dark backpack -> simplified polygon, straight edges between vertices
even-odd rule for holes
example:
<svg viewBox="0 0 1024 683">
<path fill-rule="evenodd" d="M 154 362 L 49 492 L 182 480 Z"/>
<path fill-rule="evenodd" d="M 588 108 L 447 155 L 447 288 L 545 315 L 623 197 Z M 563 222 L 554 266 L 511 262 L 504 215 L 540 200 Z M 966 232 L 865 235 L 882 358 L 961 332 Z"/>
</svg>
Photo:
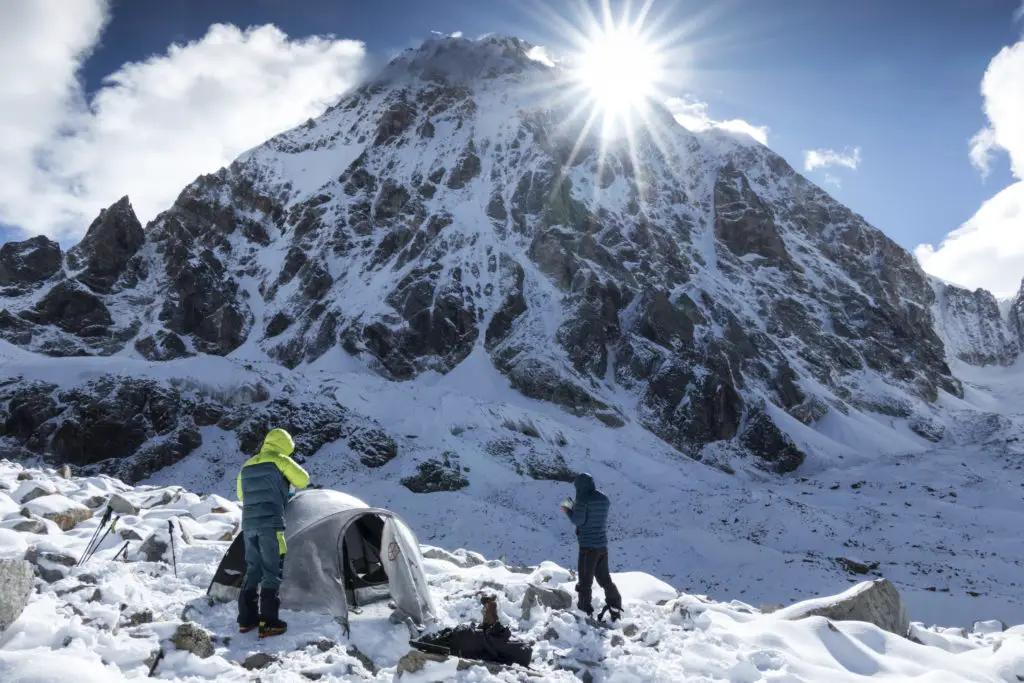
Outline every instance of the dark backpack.
<svg viewBox="0 0 1024 683">
<path fill-rule="evenodd" d="M 509 629 L 499 623 L 487 626 L 460 626 L 444 629 L 435 634 L 427 635 L 415 641 L 410 641 L 410 645 L 419 650 L 436 654 L 451 655 L 467 659 L 473 659 L 504 664 L 517 664 L 528 667 L 532 659 L 532 646 L 512 638 Z"/>
</svg>

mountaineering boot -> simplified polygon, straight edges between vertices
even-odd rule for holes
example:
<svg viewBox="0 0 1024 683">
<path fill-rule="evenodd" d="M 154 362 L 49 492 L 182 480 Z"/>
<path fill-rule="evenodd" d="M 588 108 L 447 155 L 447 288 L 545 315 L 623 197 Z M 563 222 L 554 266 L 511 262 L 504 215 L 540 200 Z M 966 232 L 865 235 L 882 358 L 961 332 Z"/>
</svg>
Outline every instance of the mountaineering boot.
<svg viewBox="0 0 1024 683">
<path fill-rule="evenodd" d="M 263 589 L 260 595 L 260 612 L 259 635 L 259 639 L 279 635 L 285 633 L 287 629 L 287 624 L 279 619 L 279 609 L 280 603 L 277 591 Z"/>
<path fill-rule="evenodd" d="M 600 612 L 598 616 L 598 621 L 602 621 L 604 617 L 605 613 L 608 613 L 612 622 L 616 622 L 621 616 L 621 609 L 617 609 L 608 605 L 605 605 Z"/>
<path fill-rule="evenodd" d="M 259 626 L 259 616 L 258 603 L 259 595 L 256 590 L 244 590 L 239 594 L 238 607 L 238 616 L 237 621 L 239 628 L 239 632 L 246 633 Z"/>
</svg>

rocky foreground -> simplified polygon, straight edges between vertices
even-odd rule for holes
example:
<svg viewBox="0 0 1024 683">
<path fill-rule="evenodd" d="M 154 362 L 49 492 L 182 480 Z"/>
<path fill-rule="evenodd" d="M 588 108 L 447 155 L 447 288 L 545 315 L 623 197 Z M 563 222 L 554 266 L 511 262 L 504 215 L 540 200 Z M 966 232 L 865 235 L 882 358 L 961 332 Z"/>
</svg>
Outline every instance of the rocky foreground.
<svg viewBox="0 0 1024 683">
<path fill-rule="evenodd" d="M 177 681 L 436 680 L 481 681 L 551 680 L 620 681 L 860 681 L 866 676 L 902 680 L 927 675 L 929 681 L 1019 681 L 1024 677 L 1024 627 L 1007 628 L 999 622 L 977 622 L 971 630 L 934 628 L 911 622 L 896 590 L 885 580 L 863 583 L 838 596 L 791 605 L 758 608 L 735 601 L 727 604 L 680 593 L 646 573 L 616 574 L 626 602 L 626 617 L 611 629 L 586 620 L 572 609 L 573 573 L 550 563 L 521 569 L 468 552 L 424 547 L 425 567 L 441 616 L 434 628 L 480 619 L 479 593 L 495 594 L 501 621 L 535 648 L 530 670 L 409 652 L 407 626 L 391 623 L 386 605 L 370 606 L 353 619 L 350 638 L 328 616 L 287 612 L 290 630 L 285 636 L 262 642 L 234 631 L 234 606 L 208 601 L 204 591 L 241 515 L 235 503 L 214 495 L 201 496 L 178 487 L 132 487 L 109 477 L 67 478 L 53 470 L 32 470 L 0 460 L 0 679 L 7 681 L 115 681 L 151 677 Z M 91 558 L 76 566 L 108 506 L 119 521 Z"/>
</svg>

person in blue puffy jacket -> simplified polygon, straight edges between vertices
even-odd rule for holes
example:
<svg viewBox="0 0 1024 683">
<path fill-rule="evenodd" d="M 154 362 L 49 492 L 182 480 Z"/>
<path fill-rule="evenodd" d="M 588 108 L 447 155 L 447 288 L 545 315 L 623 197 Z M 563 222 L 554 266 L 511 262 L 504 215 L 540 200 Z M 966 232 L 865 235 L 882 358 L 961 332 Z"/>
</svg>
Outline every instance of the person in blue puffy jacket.
<svg viewBox="0 0 1024 683">
<path fill-rule="evenodd" d="M 562 509 L 575 526 L 579 545 L 577 590 L 579 608 L 589 616 L 593 614 L 591 598 L 594 578 L 605 592 L 606 606 L 602 613 L 609 611 L 613 622 L 619 618 L 622 609 L 621 596 L 610 575 L 608 551 L 607 524 L 610 502 L 607 496 L 597 489 L 592 476 L 583 472 L 575 478 L 576 499 L 563 504 Z"/>
<path fill-rule="evenodd" d="M 287 623 L 280 620 L 278 591 L 287 547 L 285 541 L 285 507 L 290 496 L 290 485 L 300 490 L 309 485 L 309 474 L 289 456 L 294 452 L 295 444 L 290 434 L 282 429 L 273 429 L 268 434 L 258 454 L 244 463 L 237 478 L 237 495 L 242 504 L 242 529 L 247 569 L 239 598 L 238 629 L 244 633 L 258 626 L 260 638 L 281 634 L 287 630 Z"/>
</svg>

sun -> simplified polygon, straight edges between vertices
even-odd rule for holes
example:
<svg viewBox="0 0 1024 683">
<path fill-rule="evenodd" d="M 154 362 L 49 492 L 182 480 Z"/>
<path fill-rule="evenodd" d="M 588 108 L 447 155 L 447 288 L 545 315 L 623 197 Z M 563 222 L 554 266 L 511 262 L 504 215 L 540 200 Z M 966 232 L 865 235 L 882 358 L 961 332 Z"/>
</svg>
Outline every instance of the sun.
<svg viewBox="0 0 1024 683">
<path fill-rule="evenodd" d="M 622 23 L 617 25 L 606 17 L 605 24 L 591 33 L 584 41 L 576 61 L 575 76 L 589 99 L 607 115 L 618 117 L 628 117 L 631 113 L 644 111 L 652 98 L 656 96 L 664 73 L 662 60 L 654 43 L 642 33 L 639 25 Z"/>
</svg>

